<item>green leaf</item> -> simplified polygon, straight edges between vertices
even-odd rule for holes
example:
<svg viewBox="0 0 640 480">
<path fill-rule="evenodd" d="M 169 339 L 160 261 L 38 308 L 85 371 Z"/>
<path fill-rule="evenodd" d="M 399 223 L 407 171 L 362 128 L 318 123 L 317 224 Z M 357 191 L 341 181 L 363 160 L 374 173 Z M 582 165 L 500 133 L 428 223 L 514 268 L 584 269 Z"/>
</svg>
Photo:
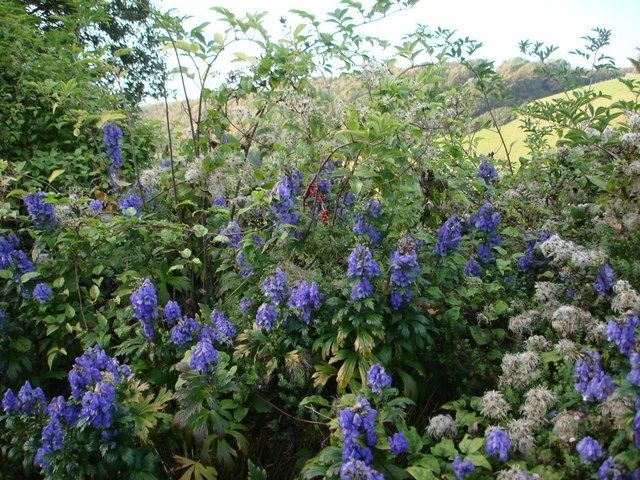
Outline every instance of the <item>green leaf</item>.
<svg viewBox="0 0 640 480">
<path fill-rule="evenodd" d="M 407 472 L 416 480 L 438 480 L 434 473 L 430 470 L 426 468 L 419 466 L 412 466 L 407 468 Z"/>
<path fill-rule="evenodd" d="M 459 454 L 453 443 L 452 439 L 445 439 L 440 442 L 432 447 L 431 452 L 434 455 L 447 458 L 452 460 Z"/>
<path fill-rule="evenodd" d="M 51 183 L 59 176 L 63 173 L 64 173 L 65 169 L 55 169 L 50 175 L 48 179 L 48 182 Z"/>
<path fill-rule="evenodd" d="M 475 453 L 473 454 L 468 455 L 468 457 L 473 463 L 476 467 L 479 467 L 484 468 L 492 472 L 492 468 L 490 463 L 489 462 L 482 454 Z"/>
<path fill-rule="evenodd" d="M 20 277 L 20 283 L 23 284 L 29 281 L 30 280 L 40 276 L 40 273 L 36 271 L 31 271 L 33 272 L 28 272 L 24 274 Z"/>
<path fill-rule="evenodd" d="M 181 257 L 185 258 L 186 259 L 190 258 L 192 251 L 188 248 L 184 248 L 180 253 Z"/>
<path fill-rule="evenodd" d="M 208 232 L 208 229 L 202 225 L 198 224 L 193 227 L 194 233 L 197 238 L 201 238 L 205 236 Z M 189 257 L 184 257 L 187 258 Z"/>
<path fill-rule="evenodd" d="M 100 289 L 95 285 L 94 285 L 90 288 L 89 293 L 90 297 L 94 302 L 99 297 L 100 293 Z"/>
<path fill-rule="evenodd" d="M 477 326 L 473 325 L 469 327 L 469 329 L 471 334 L 476 343 L 481 346 L 489 344 L 493 338 L 491 331 L 487 329 L 483 329 Z"/>
</svg>

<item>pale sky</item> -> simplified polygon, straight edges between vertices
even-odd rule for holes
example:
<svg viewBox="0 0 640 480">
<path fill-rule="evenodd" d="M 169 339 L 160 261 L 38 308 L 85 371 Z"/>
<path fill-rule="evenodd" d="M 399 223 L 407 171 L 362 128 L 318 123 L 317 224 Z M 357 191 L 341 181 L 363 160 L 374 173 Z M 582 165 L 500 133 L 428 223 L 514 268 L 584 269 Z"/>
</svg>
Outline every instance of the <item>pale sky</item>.
<svg viewBox="0 0 640 480">
<path fill-rule="evenodd" d="M 539 40 L 559 46 L 557 55 L 575 63 L 578 59 L 567 52 L 584 44 L 580 37 L 590 33 L 590 28 L 603 27 L 613 30 L 611 45 L 605 52 L 613 57 L 618 67 L 627 67 L 631 65 L 627 58 L 637 56 L 640 45 L 640 0 L 534 0 L 530 1 L 508 0 L 421 0 L 416 6 L 377 23 L 365 32 L 398 43 L 404 34 L 413 30 L 418 23 L 434 28 L 440 26 L 455 30 L 459 36 L 467 36 L 483 42 L 484 46 L 474 56 L 494 60 L 498 64 L 507 59 L 520 56 L 517 44 L 523 39 Z M 222 6 L 239 15 L 265 11 L 269 13 L 263 24 L 273 36 L 278 37 L 283 30 L 278 18 L 285 16 L 292 27 L 299 23 L 296 16 L 287 12 L 293 8 L 305 10 L 323 19 L 323 14 L 339 7 L 339 0 L 311 1 L 281 0 L 154 0 L 162 10 L 175 9 L 174 14 L 193 16 L 186 26 L 193 26 L 206 21 L 213 22 L 207 31 L 211 35 L 222 28 L 215 24 L 218 14 L 209 9 L 213 6 Z M 223 73 L 234 67 L 229 58 L 222 58 L 217 70 Z M 174 79 L 169 86 L 175 89 L 178 85 Z M 360 0 L 366 5 L 371 4 L 366 0 Z M 190 93 L 196 91 L 193 87 L 189 87 Z"/>
</svg>

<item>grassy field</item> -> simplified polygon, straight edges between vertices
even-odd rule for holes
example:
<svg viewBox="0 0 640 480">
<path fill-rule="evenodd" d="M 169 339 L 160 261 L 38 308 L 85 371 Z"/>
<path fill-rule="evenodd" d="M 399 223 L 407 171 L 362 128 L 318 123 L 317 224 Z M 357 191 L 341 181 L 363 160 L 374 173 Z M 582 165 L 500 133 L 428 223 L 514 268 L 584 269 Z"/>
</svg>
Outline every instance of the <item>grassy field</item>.
<svg viewBox="0 0 640 480">
<path fill-rule="evenodd" d="M 510 151 L 511 159 L 517 159 L 528 154 L 524 141 L 525 134 L 521 129 L 521 120 L 517 118 L 501 127 L 502 134 Z M 596 91 L 600 91 L 604 94 L 611 96 L 611 100 L 603 99 L 599 99 L 593 103 L 597 106 L 607 105 L 618 100 L 632 100 L 633 96 L 625 85 L 617 79 L 596 83 L 591 87 Z M 478 140 L 477 147 L 477 152 L 481 154 L 487 154 L 494 152 L 495 156 L 501 158 L 506 158 L 505 152 L 497 132 L 491 129 L 485 129 L 478 132 L 474 138 Z M 558 94 L 541 99 L 541 101 L 549 101 L 562 96 L 565 94 Z M 632 78 L 640 81 L 640 74 L 627 74 L 624 78 Z M 554 143 L 555 139 L 550 139 L 550 144 Z"/>
</svg>

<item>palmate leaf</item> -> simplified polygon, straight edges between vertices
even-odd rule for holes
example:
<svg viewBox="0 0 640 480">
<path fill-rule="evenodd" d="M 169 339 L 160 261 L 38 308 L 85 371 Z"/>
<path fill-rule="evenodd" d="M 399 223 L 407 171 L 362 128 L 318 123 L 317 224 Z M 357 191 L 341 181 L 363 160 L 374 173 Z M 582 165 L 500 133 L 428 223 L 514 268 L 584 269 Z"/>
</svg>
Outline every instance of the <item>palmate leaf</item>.
<svg viewBox="0 0 640 480">
<path fill-rule="evenodd" d="M 187 469 L 182 475 L 179 480 L 213 480 L 217 479 L 217 472 L 213 466 L 206 466 L 197 461 L 176 455 L 173 457 L 179 465 L 178 469 Z"/>
</svg>

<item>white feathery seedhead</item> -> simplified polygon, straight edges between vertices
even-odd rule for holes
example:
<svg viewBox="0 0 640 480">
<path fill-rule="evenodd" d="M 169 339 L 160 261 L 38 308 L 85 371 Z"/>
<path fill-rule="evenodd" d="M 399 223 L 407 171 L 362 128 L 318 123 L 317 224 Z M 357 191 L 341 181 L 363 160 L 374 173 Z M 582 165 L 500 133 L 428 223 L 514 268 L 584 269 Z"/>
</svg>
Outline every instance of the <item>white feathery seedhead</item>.
<svg viewBox="0 0 640 480">
<path fill-rule="evenodd" d="M 485 393 L 482 399 L 482 407 L 481 414 L 486 417 L 495 420 L 501 420 L 507 417 L 510 407 L 501 392 L 494 390 L 492 390 Z"/>
<path fill-rule="evenodd" d="M 427 433 L 436 439 L 440 439 L 444 437 L 449 438 L 454 437 L 457 433 L 457 427 L 452 417 L 447 414 L 442 415 L 437 415 L 431 418 L 427 427 Z"/>
</svg>

